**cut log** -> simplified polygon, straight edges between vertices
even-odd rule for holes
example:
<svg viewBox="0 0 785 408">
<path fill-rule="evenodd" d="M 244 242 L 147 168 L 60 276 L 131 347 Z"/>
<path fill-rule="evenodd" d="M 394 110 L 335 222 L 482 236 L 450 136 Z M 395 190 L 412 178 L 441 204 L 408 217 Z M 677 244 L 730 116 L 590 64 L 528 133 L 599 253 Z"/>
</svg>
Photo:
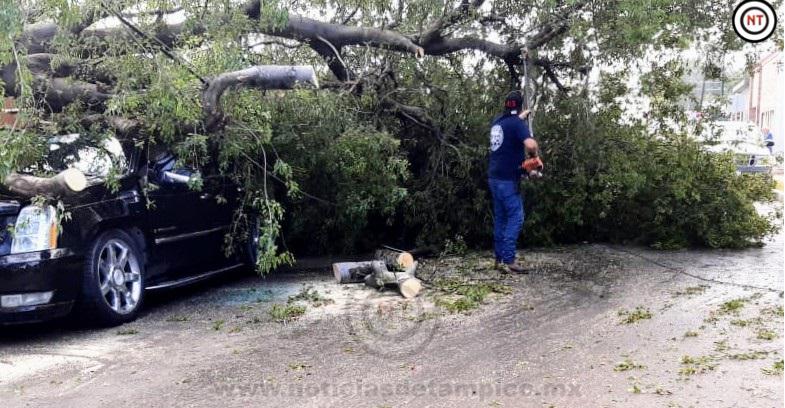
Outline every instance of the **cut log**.
<svg viewBox="0 0 785 408">
<path fill-rule="evenodd" d="M 409 252 L 400 252 L 389 249 L 378 249 L 375 254 L 376 259 L 384 261 L 389 269 L 399 271 L 404 271 L 410 268 L 414 263 L 414 258 Z"/>
<path fill-rule="evenodd" d="M 421 281 L 415 277 L 415 273 L 417 266 L 417 262 L 414 262 L 406 271 L 400 272 L 393 272 L 388 270 L 386 264 L 380 260 L 372 262 L 373 273 L 366 276 L 364 279 L 366 285 L 377 289 L 381 289 L 387 286 L 397 287 L 402 296 L 406 298 L 411 298 L 417 296 L 422 288 Z"/>
<path fill-rule="evenodd" d="M 72 194 L 84 190 L 88 184 L 85 176 L 81 171 L 72 168 L 63 171 L 52 177 L 47 178 L 15 173 L 9 174 L 4 181 L 5 186 L 12 192 L 27 197 L 33 197 L 38 195 L 50 197 L 58 197 Z"/>
<path fill-rule="evenodd" d="M 418 295 L 422 288 L 422 284 L 420 280 L 412 277 L 413 278 L 406 278 L 402 281 L 398 283 L 400 294 L 405 298 L 412 298 Z"/>
<path fill-rule="evenodd" d="M 332 266 L 333 272 L 337 283 L 345 284 L 346 283 L 360 283 L 364 281 L 365 277 L 372 274 L 374 270 L 373 267 L 373 261 L 365 261 L 363 262 L 346 262 L 334 263 Z"/>
</svg>

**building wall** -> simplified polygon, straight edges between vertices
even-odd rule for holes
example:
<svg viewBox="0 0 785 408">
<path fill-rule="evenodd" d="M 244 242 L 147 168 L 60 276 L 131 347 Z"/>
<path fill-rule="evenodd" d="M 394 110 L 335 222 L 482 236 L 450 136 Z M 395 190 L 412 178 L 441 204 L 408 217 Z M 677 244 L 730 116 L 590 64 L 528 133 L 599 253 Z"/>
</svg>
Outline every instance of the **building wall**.
<svg viewBox="0 0 785 408">
<path fill-rule="evenodd" d="M 747 86 L 745 86 L 739 91 L 731 95 L 730 100 L 729 113 L 729 120 L 746 122 L 748 119 L 748 94 L 749 90 Z"/>
<path fill-rule="evenodd" d="M 16 117 L 16 111 L 14 108 L 14 98 L 10 97 L 6 97 L 3 104 L 3 108 L 0 112 L 0 126 L 11 126 L 14 124 Z"/>
<path fill-rule="evenodd" d="M 775 151 L 782 151 L 785 143 L 785 72 L 783 53 L 778 51 L 765 56 L 757 65 L 751 78 L 750 89 L 748 96 L 748 118 L 761 128 L 769 128 L 775 138 Z"/>
</svg>

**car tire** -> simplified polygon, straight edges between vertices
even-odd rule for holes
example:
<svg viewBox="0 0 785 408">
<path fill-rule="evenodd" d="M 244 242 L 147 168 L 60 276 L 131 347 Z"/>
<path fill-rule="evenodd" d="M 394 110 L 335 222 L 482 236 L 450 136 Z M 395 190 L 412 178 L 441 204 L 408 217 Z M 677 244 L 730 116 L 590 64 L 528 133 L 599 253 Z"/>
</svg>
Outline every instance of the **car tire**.
<svg viewBox="0 0 785 408">
<path fill-rule="evenodd" d="M 125 231 L 113 228 L 102 233 L 92 242 L 85 256 L 80 304 L 83 310 L 96 319 L 97 323 L 104 326 L 114 326 L 134 320 L 142 306 L 144 299 L 144 292 L 145 275 L 143 254 L 135 240 Z"/>
</svg>

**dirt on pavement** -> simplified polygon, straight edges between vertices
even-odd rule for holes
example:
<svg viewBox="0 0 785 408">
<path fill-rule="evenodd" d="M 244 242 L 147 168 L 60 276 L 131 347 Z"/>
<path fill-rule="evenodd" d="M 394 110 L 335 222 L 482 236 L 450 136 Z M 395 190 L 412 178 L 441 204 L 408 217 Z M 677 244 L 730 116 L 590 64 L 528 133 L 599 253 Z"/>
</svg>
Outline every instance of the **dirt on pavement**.
<svg viewBox="0 0 785 408">
<path fill-rule="evenodd" d="M 232 275 L 187 289 L 153 294 L 139 320 L 117 328 L 92 329 L 82 316 L 56 323 L 0 328 L 0 399 L 3 407 L 181 407 L 485 407 L 783 407 L 783 233 L 761 248 L 736 251 L 656 251 L 624 246 L 588 245 L 523 252 L 533 269 L 529 275 L 503 276 L 492 270 L 488 253 L 426 261 L 417 275 L 430 281 L 422 297 L 405 301 L 393 292 L 377 292 L 360 285 L 336 285 L 329 270 L 295 270 L 262 278 Z"/>
</svg>

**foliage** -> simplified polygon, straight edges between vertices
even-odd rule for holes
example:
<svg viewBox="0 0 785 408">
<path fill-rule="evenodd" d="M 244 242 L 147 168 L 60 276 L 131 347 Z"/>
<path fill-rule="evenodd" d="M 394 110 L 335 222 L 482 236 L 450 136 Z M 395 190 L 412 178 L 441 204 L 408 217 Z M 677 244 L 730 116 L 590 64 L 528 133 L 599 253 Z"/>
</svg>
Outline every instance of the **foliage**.
<svg viewBox="0 0 785 408">
<path fill-rule="evenodd" d="M 684 355 L 681 360 L 682 367 L 680 368 L 679 373 L 681 376 L 686 377 L 696 374 L 702 374 L 714 370 L 717 366 L 716 359 L 714 356 L 708 355 L 693 357 L 688 355 Z"/>
<path fill-rule="evenodd" d="M 642 320 L 652 319 L 652 313 L 647 309 L 641 306 L 637 306 L 633 311 L 621 310 L 617 313 L 621 318 L 621 324 L 632 324 Z"/>
<path fill-rule="evenodd" d="M 301 305 L 293 305 L 289 304 L 285 305 L 279 304 L 273 304 L 268 313 L 274 321 L 283 323 L 295 320 L 302 316 L 306 312 L 306 308 Z"/>
<path fill-rule="evenodd" d="M 775 361 L 769 369 L 769 367 L 763 368 L 761 370 L 764 374 L 769 375 L 782 375 L 785 364 L 781 358 L 779 361 Z"/>
<path fill-rule="evenodd" d="M 308 287 L 303 289 L 295 295 L 289 296 L 287 303 L 288 304 L 299 302 L 304 302 L 309 304 L 314 307 L 318 307 L 334 303 L 333 299 L 326 297 L 313 288 Z"/>
<path fill-rule="evenodd" d="M 444 309 L 450 313 L 467 313 L 485 303 L 487 297 L 492 294 L 507 295 L 511 294 L 511 288 L 503 284 L 488 282 L 467 281 L 455 278 L 440 278 L 432 283 L 435 289 L 444 294 L 436 298 L 436 305 Z"/>
<path fill-rule="evenodd" d="M 619 372 L 627 371 L 635 369 L 644 369 L 647 367 L 639 363 L 633 362 L 630 358 L 626 358 L 625 360 L 618 363 L 614 367 L 614 371 Z"/>
<path fill-rule="evenodd" d="M 208 134 L 202 123 L 200 80 L 255 64 L 315 64 L 324 83 L 334 82 L 322 58 L 305 44 L 251 46 L 259 40 L 255 27 L 282 27 L 290 14 L 351 16 L 348 24 L 393 28 L 415 35 L 458 3 L 432 0 L 401 2 L 406 11 L 399 14 L 395 1 L 262 1 L 260 22 L 248 20 L 236 2 L 0 0 L 0 64 L 18 63 L 22 128 L 0 130 L 0 177 L 18 169 L 46 170 L 46 143 L 51 134 L 81 133 L 96 143 L 109 135 L 106 130 L 83 125 L 81 120 L 92 108 L 79 102 L 52 116 L 33 96 L 43 91 L 27 67 L 18 39 L 25 23 L 49 19 L 64 27 L 73 27 L 110 3 L 119 10 L 131 5 L 144 14 L 133 20 L 145 34 L 161 29 L 157 9 L 181 6 L 186 20 L 173 46 L 180 60 L 172 60 L 153 44 L 127 34 L 105 41 L 85 41 L 63 29 L 52 41 L 58 66 L 84 59 L 89 69 L 109 73 L 112 95 L 103 114 L 136 119 L 145 125 L 135 143 L 159 144 L 178 153 L 180 163 L 204 173 L 219 172 L 232 178 L 245 192 L 226 241 L 227 254 L 238 250 L 254 230 L 259 230 L 257 268 L 262 274 L 293 260 L 292 252 L 312 254 L 334 251 L 363 251 L 385 242 L 399 246 L 440 245 L 450 239 L 449 253 L 491 244 L 492 213 L 487 188 L 487 133 L 491 119 L 498 113 L 504 94 L 513 87 L 505 62 L 481 53 L 467 52 L 419 58 L 385 49 L 345 46 L 343 58 L 361 81 L 341 87 L 333 84 L 320 91 L 261 92 L 254 90 L 231 90 L 222 101 L 229 121 L 217 134 Z M 570 88 L 569 95 L 558 90 L 541 67 L 529 67 L 536 96 L 534 130 L 542 148 L 547 178 L 524 184 L 526 219 L 523 240 L 531 245 L 595 241 L 634 242 L 665 249 L 689 246 L 742 247 L 758 243 L 775 229 L 776 222 L 757 212 L 753 203 L 772 200 L 772 180 L 766 176 L 737 175 L 729 156 L 710 153 L 691 136 L 701 129 L 687 122 L 680 104 L 691 90 L 681 80 L 686 68 L 673 54 L 698 43 L 712 57 L 742 47 L 728 25 L 730 8 L 724 2 L 660 0 L 566 1 L 538 0 L 523 8 L 517 2 L 493 1 L 493 13 L 520 24 L 475 20 L 485 10 L 472 10 L 447 31 L 481 38 L 499 36 L 503 43 L 524 43 L 537 28 L 548 25 L 562 7 L 586 7 L 570 18 L 567 31 L 533 53 L 532 57 L 563 61 L 557 73 Z M 396 109 L 393 102 L 421 109 L 433 123 L 424 123 Z M 647 100 L 642 106 L 631 103 L 634 98 Z M 202 188 L 199 176 L 190 187 Z M 116 173 L 108 181 L 116 187 Z"/>
</svg>

